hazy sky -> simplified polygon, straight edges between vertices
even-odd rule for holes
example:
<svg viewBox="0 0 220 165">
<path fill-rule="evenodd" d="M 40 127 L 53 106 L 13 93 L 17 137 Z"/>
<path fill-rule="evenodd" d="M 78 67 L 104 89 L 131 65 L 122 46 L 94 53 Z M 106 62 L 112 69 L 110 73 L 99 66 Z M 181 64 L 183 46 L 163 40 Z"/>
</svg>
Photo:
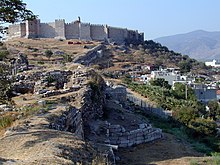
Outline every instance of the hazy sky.
<svg viewBox="0 0 220 165">
<path fill-rule="evenodd" d="M 130 29 L 135 29 L 145 33 L 145 39 L 154 39 L 154 38 L 188 32 L 196 30 L 220 31 L 220 0 L 107 0 L 38 0 L 24 0 L 28 8 L 38 15 L 42 22 L 51 22 L 57 19 L 66 19 L 66 22 L 71 22 L 75 20 L 80 16 L 82 22 L 89 22 L 95 24 L 106 24 L 118 27 L 124 27 Z"/>
</svg>

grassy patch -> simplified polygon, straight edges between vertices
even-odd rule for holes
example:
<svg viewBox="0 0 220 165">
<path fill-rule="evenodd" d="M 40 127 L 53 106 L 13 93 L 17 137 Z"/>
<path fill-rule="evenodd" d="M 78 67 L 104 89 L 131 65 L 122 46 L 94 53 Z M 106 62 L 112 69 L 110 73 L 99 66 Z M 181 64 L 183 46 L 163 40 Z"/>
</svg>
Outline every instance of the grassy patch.
<svg viewBox="0 0 220 165">
<path fill-rule="evenodd" d="M 10 126 L 13 122 L 14 121 L 14 117 L 8 115 L 6 116 L 1 116 L 0 119 L 0 129 L 3 129 Z"/>
<path fill-rule="evenodd" d="M 189 132 L 188 128 L 181 124 L 171 118 L 166 119 L 160 118 L 156 116 L 148 115 L 145 114 L 144 116 L 152 122 L 153 126 L 159 128 L 160 128 L 164 131 L 163 132 L 169 133 L 175 136 L 177 139 L 186 141 L 190 143 L 191 145 L 196 151 L 210 155 L 211 152 L 213 152 L 213 148 L 212 150 L 204 141 L 201 141 L 204 139 L 200 139 L 196 140 L 189 136 L 188 132 Z M 143 113 L 142 114 L 143 116 Z"/>
<path fill-rule="evenodd" d="M 213 165 L 219 165 L 220 163 L 220 153 L 214 152 L 216 153 L 212 153 L 212 159 Z"/>
<path fill-rule="evenodd" d="M 215 153 L 211 153 L 211 157 L 206 157 L 203 159 L 193 159 L 190 161 L 190 165 L 205 165 L 203 164 L 212 165 L 219 165 L 220 163 L 220 153 L 214 152 Z"/>
<path fill-rule="evenodd" d="M 195 140 L 189 139 L 188 140 L 192 145 L 193 148 L 197 151 L 202 153 L 206 153 L 208 156 L 212 151 L 212 149 L 205 144 L 200 142 L 196 142 Z"/>
</svg>

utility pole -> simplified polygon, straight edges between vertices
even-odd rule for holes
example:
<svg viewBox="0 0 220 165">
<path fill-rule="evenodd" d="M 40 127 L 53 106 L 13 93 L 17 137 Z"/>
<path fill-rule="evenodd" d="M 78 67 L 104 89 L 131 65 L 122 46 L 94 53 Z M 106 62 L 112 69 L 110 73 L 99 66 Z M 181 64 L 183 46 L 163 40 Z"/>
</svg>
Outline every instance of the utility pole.
<svg viewBox="0 0 220 165">
<path fill-rule="evenodd" d="M 187 101 L 187 97 L 188 93 L 187 95 L 188 90 L 187 81 L 187 76 L 186 78 L 185 91 L 185 98 Z"/>
</svg>

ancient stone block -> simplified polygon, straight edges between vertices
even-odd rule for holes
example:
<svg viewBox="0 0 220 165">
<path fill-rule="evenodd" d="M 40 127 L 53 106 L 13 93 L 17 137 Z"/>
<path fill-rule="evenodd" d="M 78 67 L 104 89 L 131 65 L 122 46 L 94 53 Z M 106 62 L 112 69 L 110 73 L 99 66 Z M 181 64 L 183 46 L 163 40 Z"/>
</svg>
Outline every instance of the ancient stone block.
<svg viewBox="0 0 220 165">
<path fill-rule="evenodd" d="M 127 143 L 128 147 L 130 147 L 134 145 L 134 141 L 130 142 L 130 140 L 128 144 Z"/>
<path fill-rule="evenodd" d="M 135 144 L 140 144 L 144 142 L 143 140 L 136 140 Z"/>
<path fill-rule="evenodd" d="M 129 140 L 121 140 L 121 144 L 128 144 L 129 142 Z"/>
<path fill-rule="evenodd" d="M 137 133 L 137 137 L 143 136 L 144 134 L 142 131 Z"/>
<path fill-rule="evenodd" d="M 122 136 L 124 137 L 119 137 L 119 140 L 124 141 L 128 139 L 128 137 L 126 136 Z"/>
<path fill-rule="evenodd" d="M 144 137 L 143 136 L 139 136 L 135 139 L 138 141 L 140 141 L 144 140 Z"/>
<path fill-rule="evenodd" d="M 119 143 L 119 147 L 128 147 L 128 144 L 126 142 L 125 144 L 121 143 L 120 145 Z"/>
<path fill-rule="evenodd" d="M 110 143 L 113 144 L 118 144 L 118 140 L 110 140 Z"/>
</svg>

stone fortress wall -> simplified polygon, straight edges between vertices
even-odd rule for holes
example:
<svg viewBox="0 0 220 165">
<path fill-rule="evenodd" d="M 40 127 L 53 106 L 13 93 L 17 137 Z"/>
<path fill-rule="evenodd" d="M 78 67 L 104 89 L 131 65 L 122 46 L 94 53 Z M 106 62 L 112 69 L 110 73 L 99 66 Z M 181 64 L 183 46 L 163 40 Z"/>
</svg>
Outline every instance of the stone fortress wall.
<svg viewBox="0 0 220 165">
<path fill-rule="evenodd" d="M 99 25 L 87 23 L 82 23 L 79 17 L 79 20 L 69 23 L 65 23 L 65 19 L 59 19 L 54 22 L 48 23 L 41 23 L 39 19 L 30 21 L 27 21 L 23 23 L 13 25 L 9 25 L 7 38 L 9 39 L 17 37 L 24 38 L 22 37 L 29 38 L 47 38 L 68 39 L 92 40 L 102 41 L 106 41 L 107 40 L 118 43 L 128 42 L 130 43 L 139 42 L 139 43 L 144 41 L 144 34 L 140 33 L 136 30 L 129 30 L 125 28 L 118 28 L 105 25 Z"/>
</svg>

